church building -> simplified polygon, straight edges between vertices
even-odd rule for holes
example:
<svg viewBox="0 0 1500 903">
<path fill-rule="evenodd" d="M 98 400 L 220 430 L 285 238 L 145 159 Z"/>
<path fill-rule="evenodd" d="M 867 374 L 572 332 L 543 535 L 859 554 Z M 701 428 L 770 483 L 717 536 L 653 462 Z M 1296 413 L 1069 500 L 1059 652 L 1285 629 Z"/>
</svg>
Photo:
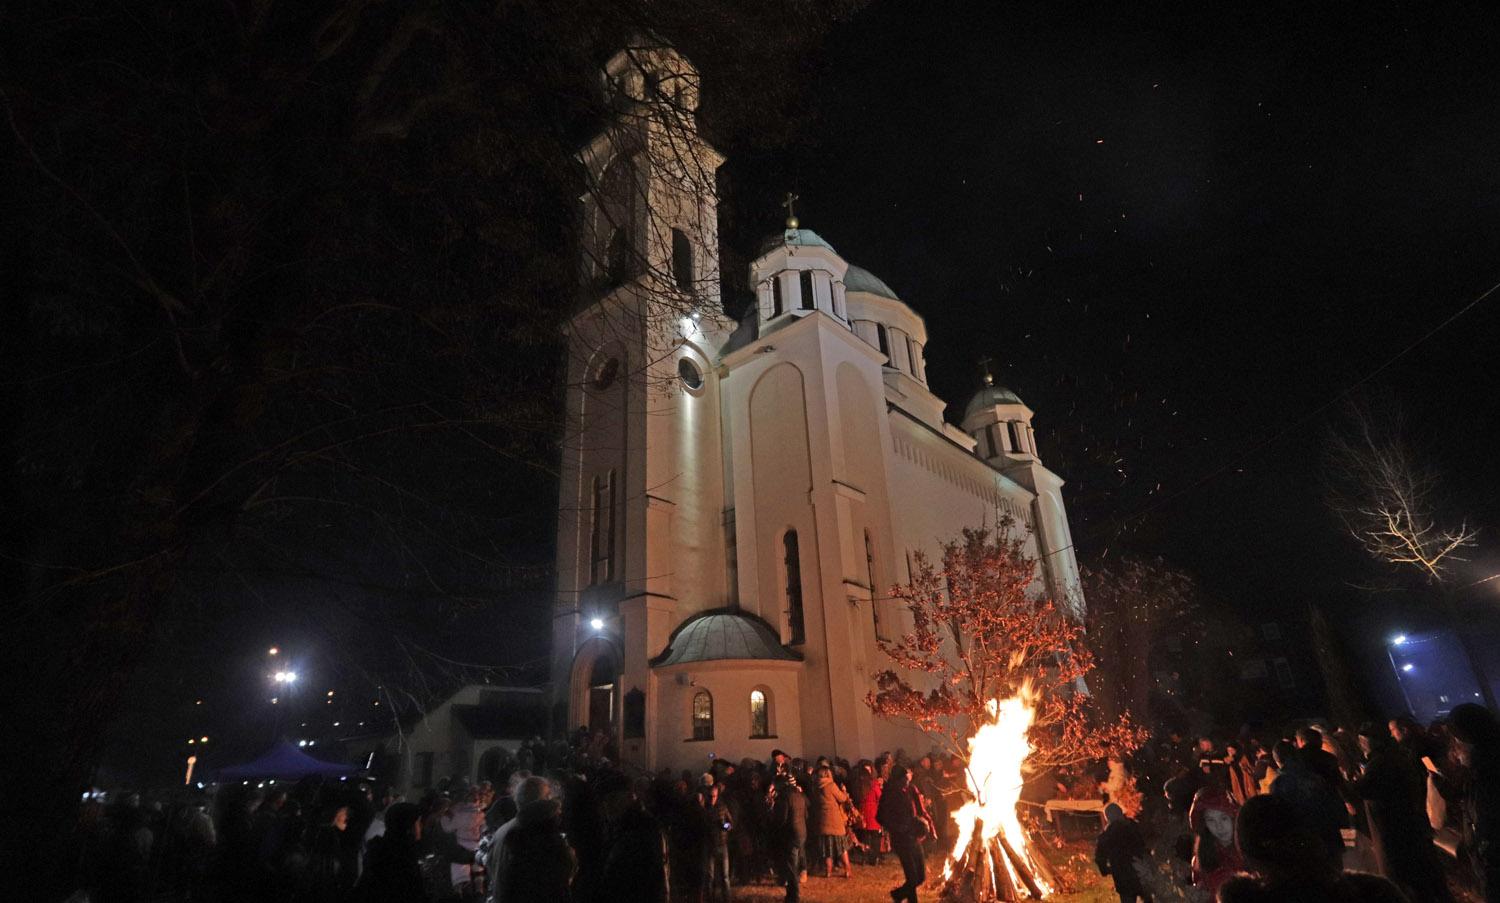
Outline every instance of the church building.
<svg viewBox="0 0 1500 903">
<path fill-rule="evenodd" d="M 698 75 L 689 62 L 670 48 L 655 46 L 620 51 L 606 66 L 605 85 L 616 117 L 579 155 L 591 187 L 581 200 L 584 291 L 570 329 L 551 678 L 553 728 L 605 730 L 625 762 L 648 768 L 706 767 L 713 757 L 766 759 L 774 748 L 805 756 L 871 757 L 883 750 L 928 748 L 931 744 L 910 726 L 877 717 L 864 702 L 874 674 L 890 664 L 876 643 L 910 630 L 910 614 L 888 596 L 891 585 L 908 581 L 915 552 L 938 558 L 942 543 L 1007 514 L 1026 531 L 1048 590 L 1082 616 L 1077 569 L 1058 476 L 1043 466 L 1034 440 L 1031 409 L 1012 391 L 987 383 L 967 402 L 955 427 L 926 381 L 927 329 L 919 308 L 790 215 L 784 228 L 761 243 L 746 275 L 756 299 L 737 323 L 722 311 L 714 175 L 723 158 L 697 133 Z"/>
</svg>

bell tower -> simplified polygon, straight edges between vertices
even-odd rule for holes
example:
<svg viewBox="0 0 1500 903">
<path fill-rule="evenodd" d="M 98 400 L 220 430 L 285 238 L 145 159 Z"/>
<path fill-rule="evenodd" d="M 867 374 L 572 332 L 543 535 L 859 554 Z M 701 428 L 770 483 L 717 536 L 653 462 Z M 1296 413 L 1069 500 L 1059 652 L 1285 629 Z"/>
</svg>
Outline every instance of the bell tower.
<svg viewBox="0 0 1500 903">
<path fill-rule="evenodd" d="M 715 172 L 723 160 L 698 130 L 699 76 L 691 62 L 671 48 L 651 41 L 634 41 L 603 64 L 599 82 L 610 112 L 607 124 L 576 155 L 585 180 L 579 203 L 579 298 L 569 326 L 567 407 L 560 474 L 557 579 L 552 652 L 553 724 L 556 731 L 604 731 L 622 760 L 647 767 L 655 760 L 657 687 L 648 662 L 665 648 L 672 628 L 693 612 L 725 604 L 722 473 L 715 360 L 731 325 L 721 313 Z"/>
<path fill-rule="evenodd" d="M 982 386 L 966 407 L 961 428 L 975 440 L 975 454 L 1009 478 L 1033 493 L 1029 519 L 1049 591 L 1059 603 L 1069 606 L 1077 618 L 1083 618 L 1084 606 L 1077 562 L 1061 492 L 1064 481 L 1041 463 L 1032 423 L 1033 412 L 1015 392 L 994 382 L 985 359 Z"/>
</svg>

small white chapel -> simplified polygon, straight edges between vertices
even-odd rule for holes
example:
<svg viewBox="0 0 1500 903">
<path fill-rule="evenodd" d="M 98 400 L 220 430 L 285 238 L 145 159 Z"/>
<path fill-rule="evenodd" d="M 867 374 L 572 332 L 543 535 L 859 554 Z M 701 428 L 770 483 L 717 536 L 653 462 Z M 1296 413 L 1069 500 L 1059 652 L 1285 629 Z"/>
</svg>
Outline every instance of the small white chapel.
<svg viewBox="0 0 1500 903">
<path fill-rule="evenodd" d="M 606 731 L 623 762 L 645 768 L 705 768 L 713 758 L 767 758 L 775 747 L 803 756 L 871 757 L 885 749 L 926 750 L 931 744 L 910 726 L 877 717 L 864 702 L 874 674 L 889 665 L 877 642 L 910 630 L 910 615 L 888 596 L 891 585 L 908 581 L 914 552 L 940 557 L 941 544 L 1007 514 L 1027 532 L 1047 590 L 1083 616 L 1077 569 L 1059 477 L 1042 464 L 1032 430 L 1033 412 L 1016 394 L 987 380 L 951 424 L 926 378 L 927 329 L 920 308 L 789 214 L 785 228 L 761 243 L 747 274 L 756 300 L 737 323 L 722 311 L 714 174 L 723 159 L 697 132 L 698 74 L 671 47 L 643 46 L 621 51 L 608 62 L 604 79 L 615 120 L 578 154 L 592 188 L 581 198 L 583 297 L 570 327 L 551 674 L 553 729 Z"/>
</svg>

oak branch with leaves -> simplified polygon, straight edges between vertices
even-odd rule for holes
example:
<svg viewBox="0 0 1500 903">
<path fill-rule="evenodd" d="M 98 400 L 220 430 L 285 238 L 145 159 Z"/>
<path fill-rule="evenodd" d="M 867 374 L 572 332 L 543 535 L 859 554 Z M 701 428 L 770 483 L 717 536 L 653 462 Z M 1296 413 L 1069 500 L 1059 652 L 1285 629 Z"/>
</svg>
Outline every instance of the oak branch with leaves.
<svg viewBox="0 0 1500 903">
<path fill-rule="evenodd" d="M 890 593 L 912 612 L 912 630 L 896 640 L 878 643 L 895 666 L 877 673 L 867 702 L 878 715 L 908 720 L 943 745 L 947 752 L 967 760 L 967 739 L 988 718 L 987 703 L 1017 694 L 1027 683 L 1038 696 L 1037 715 L 1029 736 L 1036 750 L 1028 762 L 1038 768 L 1071 765 L 1133 750 L 1145 743 L 1148 734 L 1125 714 L 1110 722 L 1100 717 L 1087 693 L 1080 690 L 1083 678 L 1095 667 L 1094 657 L 1084 642 L 1084 626 L 1066 616 L 1051 596 L 1039 592 L 1038 561 L 1027 553 L 1027 533 L 1015 529 L 1014 520 L 1004 517 L 996 529 L 965 529 L 959 539 L 945 544 L 940 564 L 917 552 L 910 583 L 893 587 Z"/>
</svg>

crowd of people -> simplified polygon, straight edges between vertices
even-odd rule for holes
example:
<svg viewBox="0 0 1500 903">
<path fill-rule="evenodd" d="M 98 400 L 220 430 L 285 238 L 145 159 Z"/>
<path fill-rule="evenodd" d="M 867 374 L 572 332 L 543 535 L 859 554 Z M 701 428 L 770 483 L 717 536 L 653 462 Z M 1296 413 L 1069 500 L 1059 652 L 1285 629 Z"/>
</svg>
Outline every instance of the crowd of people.
<svg viewBox="0 0 1500 903">
<path fill-rule="evenodd" d="M 156 804 L 130 794 L 84 804 L 76 848 L 81 887 L 90 901 L 330 901 L 334 903 L 729 900 L 736 884 L 775 884 L 794 902 L 809 882 L 839 882 L 868 864 L 899 863 L 903 883 L 889 889 L 892 900 L 916 902 L 929 856 L 951 849 L 954 826 L 948 814 L 966 799 L 963 763 L 955 757 L 883 754 L 873 760 L 801 759 L 777 750 L 768 762 L 715 760 L 705 771 L 632 773 L 616 765 L 606 741 L 582 732 L 569 743 L 529 742 L 488 781 L 443 780 L 412 799 L 393 798 L 370 782 L 309 779 L 292 784 L 233 784 Z M 1500 900 L 1496 818 L 1500 813 L 1500 722 L 1482 706 L 1464 705 L 1427 730 L 1404 718 L 1354 731 L 1307 725 L 1267 746 L 1247 736 L 1218 742 L 1169 734 L 1135 754 L 1101 763 L 1097 773 L 1059 774 L 1028 787 L 1031 799 L 1083 794 L 1108 803 L 1094 859 L 1125 901 L 1179 898 L 1229 901 L 1452 900 L 1434 834 L 1448 833 L 1483 900 Z"/>
<path fill-rule="evenodd" d="M 807 881 L 850 879 L 857 866 L 899 862 L 903 881 L 890 896 L 914 902 L 926 878 L 925 859 L 948 834 L 947 808 L 961 798 L 964 779 L 960 760 L 895 753 L 859 761 L 798 758 L 777 750 L 768 762 L 715 760 L 707 770 L 632 774 L 614 764 L 608 744 L 582 732 L 569 744 L 532 741 L 502 764 L 496 781 L 441 780 L 413 800 L 380 795 L 372 783 L 307 779 L 288 786 L 271 782 L 232 784 L 158 803 L 143 803 L 139 794 L 124 794 L 111 804 L 86 803 L 78 840 L 80 882 L 90 901 L 197 900 L 386 903 L 568 901 L 728 901 L 736 884 L 774 884 L 795 902 Z"/>
<path fill-rule="evenodd" d="M 1463 704 L 1426 730 L 1406 716 L 1349 730 L 1308 723 L 1268 746 L 1246 735 L 1218 743 L 1206 736 L 1191 743 L 1175 732 L 1144 750 L 1133 762 L 1144 791 L 1134 813 L 1115 802 L 1106 807 L 1107 826 L 1096 841 L 1096 863 L 1126 903 L 1187 890 L 1187 898 L 1242 903 L 1262 901 L 1405 900 L 1417 903 L 1453 901 L 1439 839 L 1448 839 L 1471 886 L 1483 901 L 1500 901 L 1500 722 L 1483 706 Z M 1151 857 L 1151 848 L 1170 848 L 1166 857 Z M 1167 879 L 1154 862 L 1168 859 Z"/>
</svg>

